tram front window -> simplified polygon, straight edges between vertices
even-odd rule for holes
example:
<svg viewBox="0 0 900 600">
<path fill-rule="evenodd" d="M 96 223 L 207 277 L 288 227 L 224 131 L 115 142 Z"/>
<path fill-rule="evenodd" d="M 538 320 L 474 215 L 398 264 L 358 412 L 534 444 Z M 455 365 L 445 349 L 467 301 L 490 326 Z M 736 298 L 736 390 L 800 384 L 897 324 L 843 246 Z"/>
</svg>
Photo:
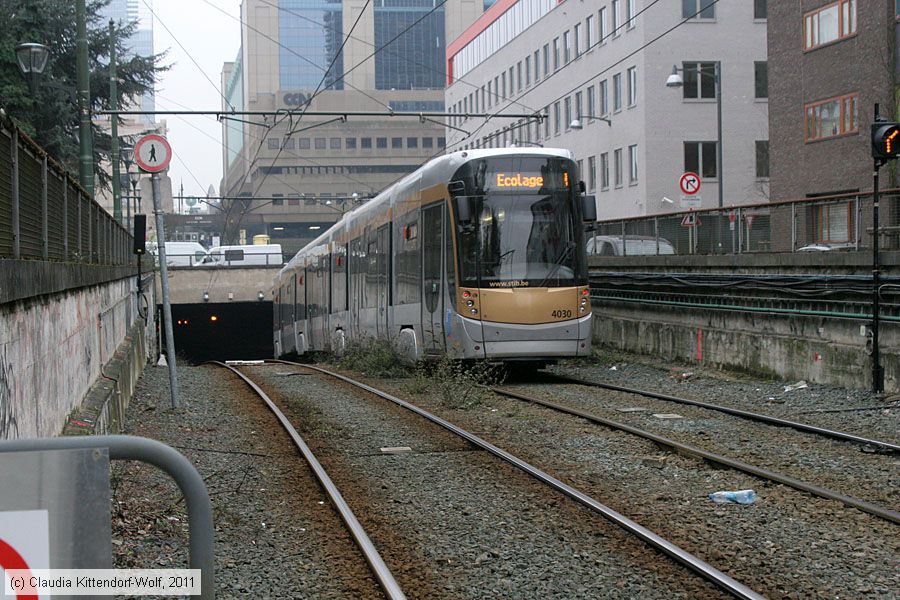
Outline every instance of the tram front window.
<svg viewBox="0 0 900 600">
<path fill-rule="evenodd" d="M 569 196 L 566 192 L 555 192 L 544 195 L 494 195 L 472 198 L 472 206 L 476 209 L 471 223 L 460 226 L 459 237 L 461 277 L 464 286 L 475 287 L 575 286 L 579 268 L 575 237 L 575 221 Z"/>
</svg>

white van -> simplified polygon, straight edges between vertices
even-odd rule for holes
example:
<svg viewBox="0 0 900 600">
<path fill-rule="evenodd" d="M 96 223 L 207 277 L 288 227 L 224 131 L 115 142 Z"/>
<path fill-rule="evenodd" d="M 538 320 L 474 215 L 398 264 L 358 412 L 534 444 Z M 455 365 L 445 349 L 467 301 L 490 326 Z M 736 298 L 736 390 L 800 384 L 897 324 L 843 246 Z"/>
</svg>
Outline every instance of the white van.
<svg viewBox="0 0 900 600">
<path fill-rule="evenodd" d="M 197 242 L 165 242 L 166 262 L 167 266 L 184 267 L 199 266 L 206 260 L 208 252 L 202 245 Z M 158 264 L 158 248 L 156 244 L 147 243 L 147 248 Z"/>
<path fill-rule="evenodd" d="M 657 238 L 648 236 L 625 235 L 624 242 L 622 236 L 597 235 L 589 238 L 586 245 L 586 251 L 589 256 L 635 256 L 660 255 L 672 255 L 676 254 L 674 246 L 667 240 L 659 237 L 657 247 Z"/>
<path fill-rule="evenodd" d="M 228 267 L 239 266 L 282 266 L 284 262 L 280 244 L 267 244 L 265 245 L 246 245 L 220 246 L 210 249 L 204 266 L 224 266 Z"/>
</svg>

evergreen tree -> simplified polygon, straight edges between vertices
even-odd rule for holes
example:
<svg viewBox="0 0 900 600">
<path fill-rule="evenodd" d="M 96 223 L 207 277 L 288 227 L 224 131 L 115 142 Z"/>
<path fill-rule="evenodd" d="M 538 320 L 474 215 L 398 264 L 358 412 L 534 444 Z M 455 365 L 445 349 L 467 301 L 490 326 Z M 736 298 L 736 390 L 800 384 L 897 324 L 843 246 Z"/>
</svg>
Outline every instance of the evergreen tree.
<svg viewBox="0 0 900 600">
<path fill-rule="evenodd" d="M 72 173 L 78 174 L 79 146 L 78 137 L 79 119 L 74 97 L 76 86 L 76 9 L 73 0 L 0 0 L 0 107 L 29 135 Z M 147 57 L 130 56 L 128 39 L 137 27 L 137 22 L 115 24 L 119 106 L 124 106 L 149 91 L 160 74 L 169 67 L 160 64 L 165 53 Z M 111 0 L 86 0 L 86 10 L 91 109 L 92 113 L 109 108 L 109 23 L 101 18 L 100 11 Z M 50 56 L 41 80 L 41 88 L 32 94 L 16 62 L 15 47 L 22 42 L 36 42 L 49 46 Z M 102 160 L 109 160 L 111 137 L 108 132 L 95 123 L 92 128 L 95 165 Z M 100 186 L 109 186 L 109 175 L 100 169 L 94 168 Z"/>
</svg>

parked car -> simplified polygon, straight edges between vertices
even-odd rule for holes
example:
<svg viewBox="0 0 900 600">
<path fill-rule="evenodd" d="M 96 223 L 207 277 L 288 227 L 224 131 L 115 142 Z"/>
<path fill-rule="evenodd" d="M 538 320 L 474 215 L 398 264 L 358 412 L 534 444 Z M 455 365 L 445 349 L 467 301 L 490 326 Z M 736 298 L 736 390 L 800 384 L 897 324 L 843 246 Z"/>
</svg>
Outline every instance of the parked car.
<svg viewBox="0 0 900 600">
<path fill-rule="evenodd" d="M 204 264 L 206 266 L 224 266 L 228 267 L 241 266 L 278 266 L 284 263 L 282 251 L 280 244 L 266 244 L 264 245 L 238 245 L 213 247 L 209 252 Z"/>
<path fill-rule="evenodd" d="M 586 245 L 587 255 L 592 256 L 616 256 L 663 255 L 672 255 L 676 254 L 674 246 L 667 240 L 663 238 L 658 238 L 658 246 L 656 237 L 644 236 L 626 235 L 623 242 L 622 236 L 598 235 L 589 238 Z"/>
<path fill-rule="evenodd" d="M 846 242 L 842 243 L 815 243 L 802 247 L 797 250 L 799 252 L 811 252 L 834 251 L 840 251 L 855 250 L 856 248 L 855 244 L 850 242 Z"/>
</svg>

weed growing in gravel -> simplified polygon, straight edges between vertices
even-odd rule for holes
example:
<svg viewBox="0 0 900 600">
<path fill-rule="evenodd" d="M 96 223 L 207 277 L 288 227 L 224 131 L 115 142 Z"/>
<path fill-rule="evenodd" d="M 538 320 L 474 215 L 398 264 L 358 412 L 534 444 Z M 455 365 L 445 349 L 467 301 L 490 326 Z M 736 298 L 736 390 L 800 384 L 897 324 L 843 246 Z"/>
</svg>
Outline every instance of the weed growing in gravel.
<svg viewBox="0 0 900 600">
<path fill-rule="evenodd" d="M 490 364 L 482 361 L 472 362 L 464 362 L 444 356 L 434 362 L 419 364 L 407 385 L 407 389 L 412 393 L 423 394 L 430 392 L 437 394 L 444 406 L 456 409 L 468 409 L 483 403 L 490 394 L 488 387 L 501 384 L 505 376 L 505 371 L 502 366 Z"/>
<path fill-rule="evenodd" d="M 342 355 L 338 361 L 339 366 L 346 369 L 360 372 L 366 375 L 379 378 L 400 378 L 409 376 L 409 370 L 403 363 L 401 356 L 391 342 L 386 340 L 367 337 L 348 342 Z"/>
</svg>

